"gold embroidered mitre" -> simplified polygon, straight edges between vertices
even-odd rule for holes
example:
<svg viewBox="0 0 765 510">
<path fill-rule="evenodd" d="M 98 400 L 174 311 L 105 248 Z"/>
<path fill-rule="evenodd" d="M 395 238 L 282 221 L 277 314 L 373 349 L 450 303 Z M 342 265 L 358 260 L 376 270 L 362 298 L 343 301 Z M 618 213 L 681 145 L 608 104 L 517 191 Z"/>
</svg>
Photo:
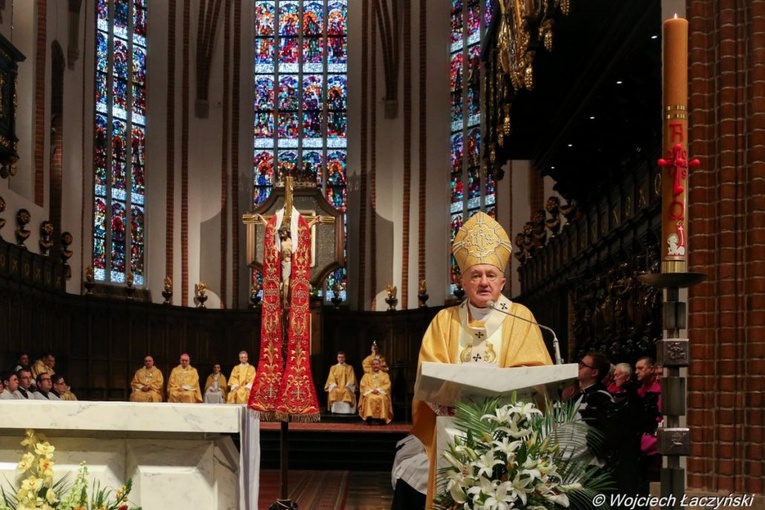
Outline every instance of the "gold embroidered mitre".
<svg viewBox="0 0 765 510">
<path fill-rule="evenodd" d="M 452 246 L 452 252 L 460 269 L 463 274 L 471 267 L 477 264 L 488 264 L 494 266 L 503 271 L 512 253 L 512 245 L 506 232 L 498 222 L 483 212 L 478 212 L 471 217 L 462 227 L 457 234 Z"/>
</svg>

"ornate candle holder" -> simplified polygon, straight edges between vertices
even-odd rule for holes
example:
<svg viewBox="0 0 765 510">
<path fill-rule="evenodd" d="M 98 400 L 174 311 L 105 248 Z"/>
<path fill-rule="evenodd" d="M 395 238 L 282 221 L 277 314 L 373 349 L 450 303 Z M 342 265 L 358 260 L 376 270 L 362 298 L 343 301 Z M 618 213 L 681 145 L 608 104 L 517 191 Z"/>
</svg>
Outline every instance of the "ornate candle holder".
<svg viewBox="0 0 765 510">
<path fill-rule="evenodd" d="M 173 288 L 173 281 L 169 276 L 165 276 L 163 283 L 163 288 L 162 295 L 164 299 L 163 305 L 172 305 Z"/>
<path fill-rule="evenodd" d="M 31 219 L 31 215 L 28 210 L 24 209 L 20 209 L 17 213 L 16 218 L 18 227 L 15 231 L 18 246 L 26 248 L 25 243 L 29 236 L 30 236 L 31 232 L 25 228 Z"/>
<path fill-rule="evenodd" d="M 200 281 L 196 287 L 196 294 L 197 308 L 206 308 L 205 303 L 209 297 L 206 294 L 206 289 L 207 287 L 205 281 Z"/>
<path fill-rule="evenodd" d="M 94 271 L 92 266 L 87 266 L 85 273 L 85 277 L 84 286 L 86 290 L 85 295 L 92 295 L 92 291 L 95 286 Z"/>
<path fill-rule="evenodd" d="M 418 295 L 419 307 L 422 308 L 427 307 L 426 303 L 429 297 L 427 290 L 427 285 L 425 279 L 421 279 L 419 283 Z"/>
<path fill-rule="evenodd" d="M 46 220 L 41 223 L 40 228 L 40 238 L 38 242 L 40 249 L 40 254 L 43 256 L 48 256 L 49 252 L 53 245 L 52 236 L 54 229 L 53 225 L 50 221 Z"/>
<path fill-rule="evenodd" d="M 134 281 L 134 276 L 132 273 L 128 273 L 126 277 L 126 289 L 125 289 L 128 300 L 133 300 L 135 292 Z"/>
<path fill-rule="evenodd" d="M 331 299 L 331 301 L 337 310 L 342 302 L 342 298 L 340 294 L 343 290 L 343 286 L 339 283 L 335 283 L 332 288 L 333 296 Z"/>
<path fill-rule="evenodd" d="M 387 296 L 385 300 L 386 304 L 388 304 L 388 311 L 395 311 L 398 300 L 396 296 L 397 292 L 397 287 L 389 283 L 386 288 Z"/>
<path fill-rule="evenodd" d="M 61 250 L 60 254 L 61 260 L 65 268 L 65 275 L 66 279 L 71 279 L 71 268 L 68 263 L 68 261 L 71 257 L 73 255 L 73 251 L 68 248 L 73 242 L 73 236 L 68 232 L 63 232 L 60 239 L 61 245 Z"/>
</svg>

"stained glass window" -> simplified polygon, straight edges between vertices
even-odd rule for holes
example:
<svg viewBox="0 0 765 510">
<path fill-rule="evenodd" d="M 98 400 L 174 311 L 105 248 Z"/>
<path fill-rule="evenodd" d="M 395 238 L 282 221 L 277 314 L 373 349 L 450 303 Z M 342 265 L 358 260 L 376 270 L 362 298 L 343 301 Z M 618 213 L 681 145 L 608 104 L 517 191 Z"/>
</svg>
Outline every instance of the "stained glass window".
<svg viewBox="0 0 765 510">
<path fill-rule="evenodd" d="M 481 210 L 495 217 L 495 184 L 490 176 L 482 175 L 480 162 L 481 144 L 481 67 L 480 63 L 481 43 L 491 19 L 492 0 L 451 0 L 450 75 L 451 149 L 450 182 L 450 232 L 452 241 L 466 219 L 476 212 Z M 453 256 L 451 256 L 451 291 L 455 290 L 459 275 L 459 269 Z"/>
<path fill-rule="evenodd" d="M 255 0 L 254 110 L 253 205 L 257 206 L 270 195 L 274 185 L 287 170 L 314 176 L 316 185 L 322 189 L 330 203 L 343 212 L 347 209 L 347 0 Z M 346 287 L 346 271 L 343 267 L 329 276 L 325 286 L 331 290 L 336 283 Z"/>
<path fill-rule="evenodd" d="M 146 116 L 147 0 L 96 0 L 95 113 L 93 241 L 93 261 L 94 277 L 97 281 L 109 283 L 125 283 L 128 273 L 133 275 L 135 286 L 144 285 L 145 263 L 145 196 Z"/>
</svg>

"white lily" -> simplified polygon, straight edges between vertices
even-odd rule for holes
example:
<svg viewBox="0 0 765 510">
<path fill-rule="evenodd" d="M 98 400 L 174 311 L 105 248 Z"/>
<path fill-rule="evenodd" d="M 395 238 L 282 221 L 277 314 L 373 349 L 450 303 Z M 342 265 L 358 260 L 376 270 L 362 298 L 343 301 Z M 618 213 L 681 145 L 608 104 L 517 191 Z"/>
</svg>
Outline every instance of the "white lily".
<svg viewBox="0 0 765 510">
<path fill-rule="evenodd" d="M 480 456 L 477 460 L 472 463 L 475 468 L 476 466 L 479 470 L 476 476 L 491 476 L 493 472 L 494 466 L 504 463 L 495 457 L 493 450 L 488 450 L 484 455 Z"/>
<path fill-rule="evenodd" d="M 548 493 L 543 495 L 545 499 L 563 507 L 569 507 L 570 503 L 568 496 L 564 493 L 558 494 L 551 492 Z"/>
<path fill-rule="evenodd" d="M 499 484 L 496 488 L 495 492 L 489 496 L 485 503 L 485 507 L 498 510 L 508 510 L 514 507 L 516 498 L 511 483 L 506 481 Z"/>
<path fill-rule="evenodd" d="M 523 477 L 522 473 L 518 472 L 515 476 L 511 483 L 512 484 L 509 490 L 511 490 L 513 495 L 514 495 L 514 499 L 520 499 L 525 506 L 527 502 L 527 493 L 533 492 L 533 487 L 528 487 L 532 481 L 532 479 L 528 477 Z"/>
<path fill-rule="evenodd" d="M 508 458 L 515 455 L 518 449 L 522 443 L 520 440 L 512 441 L 507 437 L 503 437 L 501 441 L 496 440 L 491 443 L 496 446 L 498 451 L 504 453 Z"/>
</svg>

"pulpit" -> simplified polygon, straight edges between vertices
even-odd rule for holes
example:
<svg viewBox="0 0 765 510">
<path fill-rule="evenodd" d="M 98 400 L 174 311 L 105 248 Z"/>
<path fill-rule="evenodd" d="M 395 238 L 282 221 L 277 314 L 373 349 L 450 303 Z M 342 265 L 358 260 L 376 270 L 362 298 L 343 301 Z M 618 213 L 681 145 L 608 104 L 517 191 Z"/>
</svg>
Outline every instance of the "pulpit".
<svg viewBox="0 0 765 510">
<path fill-rule="evenodd" d="M 454 406 L 455 402 L 463 402 L 469 400 L 482 400 L 486 398 L 503 397 L 509 401 L 514 392 L 520 400 L 531 400 L 542 398 L 546 395 L 557 396 L 558 390 L 564 383 L 578 377 L 578 364 L 571 364 L 530 367 L 502 368 L 481 363 L 452 364 L 425 362 L 420 365 L 415 392 L 415 397 L 423 401 L 444 406 Z M 446 465 L 440 453 L 448 448 L 448 442 L 452 440 L 456 431 L 453 426 L 453 418 L 449 416 L 438 416 L 436 423 L 439 468 Z"/>
</svg>

